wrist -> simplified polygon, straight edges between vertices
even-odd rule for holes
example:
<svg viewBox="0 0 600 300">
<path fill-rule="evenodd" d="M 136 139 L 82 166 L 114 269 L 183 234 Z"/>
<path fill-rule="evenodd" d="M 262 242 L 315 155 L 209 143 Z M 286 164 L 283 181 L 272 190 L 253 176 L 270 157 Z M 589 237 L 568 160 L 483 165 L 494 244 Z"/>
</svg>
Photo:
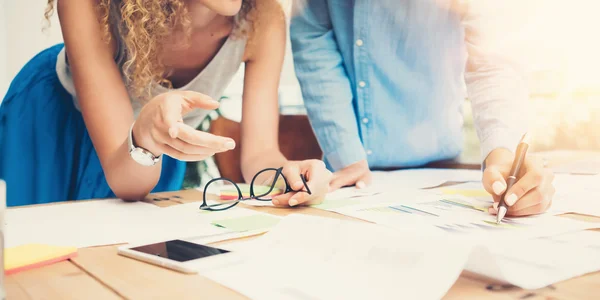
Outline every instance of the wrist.
<svg viewBox="0 0 600 300">
<path fill-rule="evenodd" d="M 131 141 L 133 146 L 142 148 L 153 154 L 153 155 L 158 157 L 162 155 L 163 153 L 156 145 L 151 136 L 144 131 L 140 127 L 136 121 L 132 126 L 130 134 L 131 134 Z"/>
</svg>

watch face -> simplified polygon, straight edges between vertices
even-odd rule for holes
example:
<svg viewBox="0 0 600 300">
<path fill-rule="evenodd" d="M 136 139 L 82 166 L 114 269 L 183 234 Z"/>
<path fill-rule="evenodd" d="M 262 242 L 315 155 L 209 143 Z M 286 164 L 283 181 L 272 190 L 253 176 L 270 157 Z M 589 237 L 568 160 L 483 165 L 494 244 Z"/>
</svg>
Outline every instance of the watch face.
<svg viewBox="0 0 600 300">
<path fill-rule="evenodd" d="M 131 157 L 138 163 L 145 166 L 151 166 L 155 165 L 155 162 L 152 154 L 142 149 L 138 148 L 134 148 L 130 153 Z"/>
</svg>

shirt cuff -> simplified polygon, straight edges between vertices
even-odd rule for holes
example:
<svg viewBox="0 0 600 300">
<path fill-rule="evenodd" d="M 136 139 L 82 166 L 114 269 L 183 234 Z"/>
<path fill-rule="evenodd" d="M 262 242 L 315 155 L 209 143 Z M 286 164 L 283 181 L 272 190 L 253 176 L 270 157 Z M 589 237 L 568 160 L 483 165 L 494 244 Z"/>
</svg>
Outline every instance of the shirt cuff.
<svg viewBox="0 0 600 300">
<path fill-rule="evenodd" d="M 486 138 L 482 139 L 481 144 L 481 161 L 485 163 L 485 160 L 492 151 L 499 148 L 503 148 L 508 150 L 513 153 L 516 149 L 524 133 L 518 133 L 504 129 L 490 130 Z"/>
<path fill-rule="evenodd" d="M 334 152 L 329 153 L 325 155 L 325 159 L 334 172 L 344 168 L 362 160 L 366 160 L 366 153 L 362 144 L 359 139 L 353 139 L 353 141 L 344 143 L 343 145 Z"/>
</svg>

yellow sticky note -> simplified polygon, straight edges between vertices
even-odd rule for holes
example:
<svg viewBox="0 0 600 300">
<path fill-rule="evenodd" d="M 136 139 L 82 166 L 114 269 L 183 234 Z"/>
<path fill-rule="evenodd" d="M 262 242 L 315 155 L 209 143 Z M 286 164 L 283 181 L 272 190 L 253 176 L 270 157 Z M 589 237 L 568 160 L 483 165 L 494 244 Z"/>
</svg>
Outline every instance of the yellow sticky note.
<svg viewBox="0 0 600 300">
<path fill-rule="evenodd" d="M 73 247 L 66 247 L 38 244 L 28 244 L 5 249 L 5 274 L 11 274 L 30 269 L 36 268 L 72 258 L 77 255 L 77 248 Z"/>
</svg>

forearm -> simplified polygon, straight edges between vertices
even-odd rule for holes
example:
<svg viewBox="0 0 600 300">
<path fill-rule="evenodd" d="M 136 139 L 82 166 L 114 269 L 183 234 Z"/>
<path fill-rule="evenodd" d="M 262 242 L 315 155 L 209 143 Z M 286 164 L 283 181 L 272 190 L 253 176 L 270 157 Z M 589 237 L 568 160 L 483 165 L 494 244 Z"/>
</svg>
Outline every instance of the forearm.
<svg viewBox="0 0 600 300">
<path fill-rule="evenodd" d="M 283 167 L 288 160 L 285 157 L 278 149 L 273 149 L 254 154 L 248 155 L 242 158 L 242 174 L 244 179 L 248 184 L 257 173 L 266 168 L 278 168 Z"/>
<path fill-rule="evenodd" d="M 115 195 L 119 198 L 126 200 L 141 200 L 151 192 L 159 181 L 161 170 L 161 165 L 162 159 L 156 165 L 149 167 L 141 165 L 133 160 L 129 154 L 129 146 L 126 138 L 123 143 L 112 153 L 106 157 L 103 164 L 103 168 L 107 182 Z"/>
</svg>

